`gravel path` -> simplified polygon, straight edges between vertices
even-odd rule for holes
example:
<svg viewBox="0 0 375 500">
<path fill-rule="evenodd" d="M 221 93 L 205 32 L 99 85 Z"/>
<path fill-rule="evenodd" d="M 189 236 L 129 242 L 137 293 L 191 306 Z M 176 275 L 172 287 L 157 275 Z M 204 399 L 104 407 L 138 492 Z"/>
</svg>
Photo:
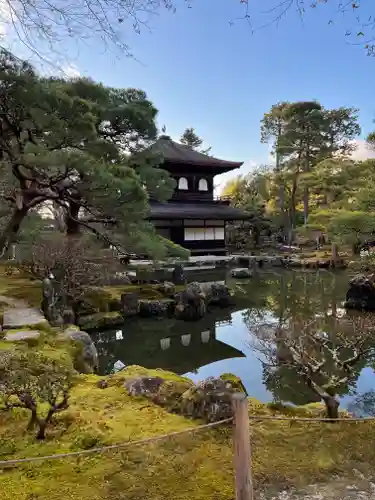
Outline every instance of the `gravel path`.
<svg viewBox="0 0 375 500">
<path fill-rule="evenodd" d="M 359 471 L 354 471 L 356 478 L 352 479 L 337 478 L 333 479 L 330 483 L 311 485 L 300 490 L 282 491 L 278 493 L 262 493 L 258 498 L 256 495 L 255 500 L 266 500 L 375 500 L 375 483 L 370 480 L 365 478 Z"/>
</svg>

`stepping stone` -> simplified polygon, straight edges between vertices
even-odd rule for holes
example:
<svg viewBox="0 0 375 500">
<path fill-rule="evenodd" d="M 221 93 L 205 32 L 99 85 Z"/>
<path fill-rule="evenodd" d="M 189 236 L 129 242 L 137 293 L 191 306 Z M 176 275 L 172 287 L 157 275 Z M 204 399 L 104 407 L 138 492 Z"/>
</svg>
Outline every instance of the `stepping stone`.
<svg viewBox="0 0 375 500">
<path fill-rule="evenodd" d="M 14 309 L 9 309 L 4 311 L 3 320 L 3 329 L 16 329 L 27 325 L 28 326 L 36 325 L 42 323 L 47 322 L 40 310 L 33 308 L 16 308 Z"/>
<path fill-rule="evenodd" d="M 4 340 L 13 342 L 16 341 L 22 341 L 30 339 L 38 339 L 41 333 L 39 331 L 35 330 L 22 330 L 20 331 L 16 331 L 8 332 L 5 336 Z"/>
<path fill-rule="evenodd" d="M 237 278 L 248 278 L 252 277 L 252 272 L 250 269 L 246 268 L 235 268 L 237 269 L 232 269 L 231 273 L 232 277 Z"/>
</svg>

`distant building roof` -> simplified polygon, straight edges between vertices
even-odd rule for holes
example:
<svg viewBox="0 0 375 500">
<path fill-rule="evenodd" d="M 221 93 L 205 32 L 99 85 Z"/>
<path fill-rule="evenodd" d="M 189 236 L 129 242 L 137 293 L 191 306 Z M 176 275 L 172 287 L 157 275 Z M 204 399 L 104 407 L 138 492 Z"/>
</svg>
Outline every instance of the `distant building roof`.
<svg viewBox="0 0 375 500">
<path fill-rule="evenodd" d="M 151 215 L 150 219 L 203 219 L 201 218 L 216 220 L 244 220 L 251 219 L 253 216 L 239 209 L 218 203 L 198 203 L 194 204 L 190 203 L 172 202 L 165 203 L 151 202 L 150 205 Z"/>
<path fill-rule="evenodd" d="M 200 166 L 204 166 L 229 170 L 238 168 L 242 166 L 244 162 L 236 162 L 223 160 L 195 151 L 184 145 L 171 140 L 168 136 L 162 136 L 149 148 L 154 151 L 162 154 L 165 162 L 178 163 Z"/>
</svg>

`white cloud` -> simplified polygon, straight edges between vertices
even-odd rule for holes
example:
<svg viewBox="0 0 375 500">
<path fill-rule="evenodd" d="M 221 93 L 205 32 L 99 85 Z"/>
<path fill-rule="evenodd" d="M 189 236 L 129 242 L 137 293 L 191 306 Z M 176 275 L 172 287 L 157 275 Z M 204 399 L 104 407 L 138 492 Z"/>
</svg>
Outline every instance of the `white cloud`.
<svg viewBox="0 0 375 500">
<path fill-rule="evenodd" d="M 355 151 L 351 154 L 351 156 L 354 160 L 361 161 L 371 158 L 375 158 L 375 151 L 370 148 L 365 140 L 358 140 L 360 139 L 353 141 L 354 144 L 355 142 L 356 147 Z"/>
</svg>

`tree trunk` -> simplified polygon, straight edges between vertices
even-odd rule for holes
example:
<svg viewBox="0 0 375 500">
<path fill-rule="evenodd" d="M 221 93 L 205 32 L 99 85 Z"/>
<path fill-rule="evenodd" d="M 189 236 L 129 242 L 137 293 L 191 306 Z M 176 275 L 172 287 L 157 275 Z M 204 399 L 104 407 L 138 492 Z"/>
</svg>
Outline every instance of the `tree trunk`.
<svg viewBox="0 0 375 500">
<path fill-rule="evenodd" d="M 324 397 L 324 402 L 326 406 L 327 416 L 327 418 L 333 419 L 337 419 L 339 417 L 339 413 L 338 411 L 339 407 L 339 403 L 336 399 L 335 397 L 331 396 L 329 397 Z"/>
<path fill-rule="evenodd" d="M 359 255 L 360 253 L 361 242 L 358 239 L 357 242 L 352 245 L 353 256 L 354 255 Z"/>
<path fill-rule="evenodd" d="M 39 419 L 38 422 L 39 429 L 38 430 L 36 437 L 36 439 L 40 440 L 44 440 L 45 438 L 45 433 L 47 425 L 47 424 L 46 420 Z"/>
<path fill-rule="evenodd" d="M 55 408 L 51 408 L 48 412 L 48 413 L 45 419 L 41 419 L 39 418 L 37 419 L 37 423 L 39 427 L 38 433 L 37 433 L 36 437 L 39 441 L 45 439 L 45 434 L 47 426 L 51 420 L 55 412 Z"/>
<path fill-rule="evenodd" d="M 304 210 L 304 223 L 305 227 L 308 223 L 309 207 L 309 191 L 307 187 L 305 187 L 304 190 L 303 200 Z"/>
<path fill-rule="evenodd" d="M 293 180 L 292 190 L 291 197 L 291 208 L 290 212 L 291 216 L 291 229 L 294 229 L 295 227 L 296 202 L 297 184 L 297 175 L 296 175 Z"/>
<path fill-rule="evenodd" d="M 80 207 L 79 203 L 75 203 L 71 202 L 70 205 L 69 210 L 66 217 L 66 231 L 68 236 L 75 236 L 80 234 L 80 225 L 78 222 Z"/>
<path fill-rule="evenodd" d="M 331 267 L 336 267 L 337 260 L 338 256 L 338 249 L 337 244 L 333 243 L 332 242 L 331 249 Z"/>
<path fill-rule="evenodd" d="M 31 412 L 31 417 L 27 427 L 27 430 L 33 430 L 38 421 L 37 413 L 36 409 L 32 409 Z"/>
<path fill-rule="evenodd" d="M 14 241 L 18 234 L 22 223 L 28 213 L 28 208 L 20 208 L 22 209 L 15 208 L 11 217 L 8 223 L 5 227 L 0 237 L 0 257 L 4 256 L 9 248 L 10 244 Z"/>
</svg>

